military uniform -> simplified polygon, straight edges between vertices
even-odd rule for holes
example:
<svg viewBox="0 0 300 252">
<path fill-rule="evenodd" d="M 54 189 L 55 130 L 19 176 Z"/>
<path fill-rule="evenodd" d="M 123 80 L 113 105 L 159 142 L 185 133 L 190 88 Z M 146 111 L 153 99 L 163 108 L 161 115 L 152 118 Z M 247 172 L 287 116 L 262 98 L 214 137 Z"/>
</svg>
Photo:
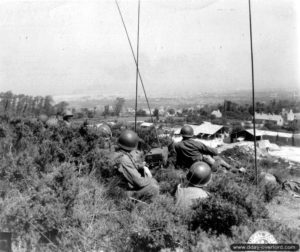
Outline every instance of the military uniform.
<svg viewBox="0 0 300 252">
<path fill-rule="evenodd" d="M 202 161 L 203 159 L 203 155 L 209 155 L 214 156 L 218 155 L 218 153 L 216 149 L 212 148 L 209 147 L 200 142 L 198 142 L 190 138 L 186 139 L 184 139 L 180 142 L 175 144 L 174 148 L 176 153 L 176 163 L 178 166 L 189 167 L 194 163 L 198 161 Z"/>
<path fill-rule="evenodd" d="M 121 151 L 120 150 L 121 154 L 117 161 L 117 167 L 118 171 L 122 176 L 124 180 L 125 184 L 125 188 L 129 195 L 141 199 L 149 199 L 154 197 L 159 194 L 159 186 L 156 180 L 152 177 L 150 172 L 144 172 L 148 170 L 145 169 L 142 161 L 142 152 L 135 150 L 129 152 Z"/>
<path fill-rule="evenodd" d="M 202 188 L 196 187 L 188 187 L 184 188 L 179 184 L 177 188 L 176 195 L 175 194 L 176 200 L 176 207 L 183 209 L 186 209 L 190 207 L 199 199 L 205 199 L 209 197 L 209 193 Z"/>
</svg>

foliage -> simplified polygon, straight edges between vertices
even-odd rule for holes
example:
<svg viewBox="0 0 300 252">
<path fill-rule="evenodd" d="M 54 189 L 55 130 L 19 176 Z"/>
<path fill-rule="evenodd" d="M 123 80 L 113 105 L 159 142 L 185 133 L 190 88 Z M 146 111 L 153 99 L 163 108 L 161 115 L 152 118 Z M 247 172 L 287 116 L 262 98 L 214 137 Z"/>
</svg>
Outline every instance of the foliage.
<svg viewBox="0 0 300 252">
<path fill-rule="evenodd" d="M 167 251 L 181 248 L 185 251 L 229 251 L 229 245 L 236 241 L 245 242 L 257 228 L 268 230 L 281 242 L 299 242 L 299 233 L 282 225 L 269 220 L 264 201 L 270 201 L 276 194 L 273 188 L 267 186 L 258 192 L 253 184 L 254 178 L 253 160 L 245 153 L 237 149 L 225 151 L 222 155 L 232 162 L 231 157 L 248 170 L 247 175 L 239 174 L 216 174 L 208 189 L 212 195 L 210 199 L 198 202 L 187 212 L 175 207 L 173 196 L 179 183 L 186 184 L 184 171 L 174 169 L 173 165 L 152 171 L 160 186 L 161 194 L 153 203 L 133 202 L 120 187 L 114 163 L 117 154 L 105 148 L 105 141 L 96 130 L 82 126 L 68 128 L 61 125 L 54 127 L 47 127 L 38 121 L 20 118 L 9 119 L 0 123 L 0 151 L 1 155 L 0 172 L 0 225 L 4 231 L 14 232 L 14 244 L 30 251 L 37 249 L 43 251 Z M 140 147 L 144 150 L 158 146 L 154 128 L 145 130 L 140 128 L 138 134 L 145 141 Z M 112 129 L 114 143 L 125 125 L 117 124 Z M 262 169 L 272 171 L 273 162 L 270 160 L 261 162 Z M 169 139 L 160 142 L 165 146 L 169 144 Z"/>
<path fill-rule="evenodd" d="M 0 92 L 0 113 L 4 115 L 15 116 L 36 116 L 42 114 L 51 115 L 61 111 L 62 107 L 66 107 L 68 104 L 64 102 L 54 105 L 53 98 L 50 96 L 41 97 L 43 96 L 35 96 L 35 97 L 22 94 L 17 95 L 12 93 L 11 90 L 7 92 Z"/>
<path fill-rule="evenodd" d="M 247 219 L 247 215 L 246 210 L 232 203 L 227 201 L 220 196 L 216 196 L 198 203 L 198 205 L 194 206 L 193 211 L 190 222 L 191 228 L 193 230 L 200 228 L 206 231 L 211 231 L 217 234 L 223 233 L 227 235 L 231 235 L 231 227 L 240 225 Z"/>
</svg>

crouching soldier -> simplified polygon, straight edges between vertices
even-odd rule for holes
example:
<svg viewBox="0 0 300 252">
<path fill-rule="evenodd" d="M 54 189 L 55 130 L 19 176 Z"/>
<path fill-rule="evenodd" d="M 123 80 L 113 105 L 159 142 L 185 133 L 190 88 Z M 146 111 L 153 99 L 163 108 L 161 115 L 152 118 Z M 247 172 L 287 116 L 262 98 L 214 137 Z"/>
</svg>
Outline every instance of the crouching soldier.
<svg viewBox="0 0 300 252">
<path fill-rule="evenodd" d="M 103 124 L 99 126 L 97 130 L 99 131 L 100 135 L 103 139 L 104 140 L 103 143 L 103 148 L 112 151 L 112 132 L 110 128 L 107 124 Z"/>
<path fill-rule="evenodd" d="M 156 180 L 152 176 L 151 172 L 144 164 L 142 160 L 142 154 L 137 150 L 137 146 L 139 138 L 135 132 L 130 130 L 123 131 L 118 139 L 118 143 L 120 155 L 117 161 L 117 168 L 124 180 L 125 188 L 123 188 L 127 190 L 128 196 L 138 199 L 148 201 L 156 197 L 159 193 L 159 186 Z"/>
<path fill-rule="evenodd" d="M 209 147 L 202 143 L 198 141 L 193 140 L 194 132 L 193 128 L 189 124 L 182 127 L 180 133 L 183 138 L 181 142 L 174 144 L 174 148 L 176 155 L 176 162 L 177 166 L 182 167 L 190 167 L 194 163 L 198 161 L 203 161 L 207 163 L 212 167 L 213 171 L 217 171 L 218 167 L 222 166 L 229 170 L 232 167 L 222 159 L 218 154 L 217 150 Z"/>
<path fill-rule="evenodd" d="M 211 181 L 212 175 L 211 169 L 209 165 L 204 162 L 198 161 L 191 166 L 188 172 L 186 177 L 188 181 L 188 185 L 184 188 L 181 184 L 178 185 L 176 193 L 176 205 L 178 208 L 185 209 L 191 207 L 197 199 L 205 199 L 209 197 L 209 192 L 204 187 Z"/>
</svg>

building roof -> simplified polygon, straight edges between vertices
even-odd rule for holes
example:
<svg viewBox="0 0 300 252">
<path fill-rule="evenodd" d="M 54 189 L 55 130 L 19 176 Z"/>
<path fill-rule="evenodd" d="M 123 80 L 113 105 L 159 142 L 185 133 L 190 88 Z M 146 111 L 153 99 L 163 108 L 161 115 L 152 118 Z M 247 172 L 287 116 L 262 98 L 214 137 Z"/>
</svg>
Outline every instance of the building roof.
<svg viewBox="0 0 300 252">
<path fill-rule="evenodd" d="M 142 127 L 151 127 L 155 124 L 152 123 L 145 122 L 141 123 L 140 127 L 141 126 Z"/>
<path fill-rule="evenodd" d="M 261 130 L 256 130 L 256 136 L 276 136 L 278 135 L 280 137 L 291 138 L 293 134 L 292 133 L 280 132 L 273 131 Z M 253 129 L 246 129 L 248 130 L 244 130 L 246 131 L 252 135 L 254 135 Z"/>
<path fill-rule="evenodd" d="M 263 114 L 257 113 L 255 113 L 255 117 L 256 119 L 265 120 L 276 121 L 283 120 L 282 116 L 280 115 L 271 114 L 267 114 L 261 113 Z"/>
<path fill-rule="evenodd" d="M 276 136 L 278 135 L 280 137 L 292 138 L 293 133 L 292 135 L 292 133 L 284 132 L 268 131 L 269 130 L 261 130 L 259 131 L 263 134 L 261 135 L 272 136 Z"/>
<path fill-rule="evenodd" d="M 197 136 L 200 134 L 205 134 L 212 135 L 219 131 L 219 130 L 223 128 L 223 125 L 218 125 L 212 124 L 209 122 L 204 122 L 203 124 L 199 125 L 189 125 L 193 128 L 194 132 L 194 135 Z M 174 133 L 175 134 L 180 134 L 180 132 L 181 128 L 177 129 L 176 130 Z"/>
<path fill-rule="evenodd" d="M 196 132 L 195 131 L 195 135 L 203 134 L 213 135 L 214 134 L 219 131 L 219 130 L 223 128 L 223 125 L 219 125 L 213 124 L 206 122 L 204 123 L 199 126 L 198 126 L 197 130 L 198 134 L 196 134 Z"/>
<path fill-rule="evenodd" d="M 254 130 L 252 129 L 249 129 L 245 130 L 245 131 L 254 136 Z M 256 136 L 262 136 L 263 135 L 262 132 L 261 132 L 258 130 L 256 130 Z"/>
</svg>

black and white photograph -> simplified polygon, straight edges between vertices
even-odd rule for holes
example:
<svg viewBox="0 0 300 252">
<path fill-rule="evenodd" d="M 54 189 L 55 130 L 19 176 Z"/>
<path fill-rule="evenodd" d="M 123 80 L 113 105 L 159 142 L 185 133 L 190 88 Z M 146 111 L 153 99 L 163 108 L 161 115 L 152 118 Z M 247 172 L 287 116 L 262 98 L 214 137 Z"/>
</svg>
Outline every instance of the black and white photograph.
<svg viewBox="0 0 300 252">
<path fill-rule="evenodd" d="M 0 252 L 135 252 L 300 251 L 300 2 L 296 0 L 0 0 Z"/>
</svg>

